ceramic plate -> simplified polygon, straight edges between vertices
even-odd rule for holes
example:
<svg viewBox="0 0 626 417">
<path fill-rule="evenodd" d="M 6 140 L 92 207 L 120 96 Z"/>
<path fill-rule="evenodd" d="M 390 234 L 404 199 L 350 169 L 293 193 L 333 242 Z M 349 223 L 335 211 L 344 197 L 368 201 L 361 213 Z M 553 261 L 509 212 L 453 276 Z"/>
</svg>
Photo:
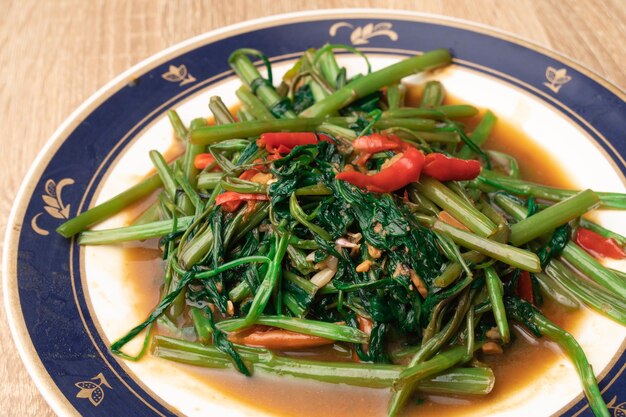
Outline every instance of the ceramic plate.
<svg viewBox="0 0 626 417">
<path fill-rule="evenodd" d="M 626 106 L 623 93 L 591 72 L 555 54 L 493 30 L 439 17 L 380 10 L 336 10 L 293 14 L 257 20 L 208 33 L 164 51 L 122 74 L 92 97 L 61 126 L 39 156 L 20 191 L 11 216 L 6 239 L 4 272 L 5 298 L 13 334 L 28 369 L 54 410 L 60 415 L 127 416 L 217 415 L 221 416 L 272 415 L 269 411 L 239 402 L 217 390 L 185 367 L 148 357 L 136 364 L 122 361 L 108 352 L 109 343 L 143 320 L 146 313 L 133 288 L 145 288 L 150 282 L 128 284 L 122 250 L 115 247 L 80 248 L 74 240 L 66 240 L 53 231 L 59 224 L 138 181 L 151 167 L 146 151 L 155 148 L 165 152 L 171 145 L 172 133 L 164 114 L 169 108 L 176 107 L 185 121 L 205 114 L 209 95 L 221 95 L 228 104 L 236 103 L 233 92 L 238 83 L 226 61 L 235 48 L 250 47 L 265 51 L 279 76 L 302 51 L 328 42 L 354 45 L 370 56 L 375 69 L 407 56 L 437 48 L 450 48 L 455 58 L 452 66 L 436 75 L 458 99 L 489 108 L 527 133 L 562 164 L 575 185 L 605 191 L 625 192 Z M 529 416 L 534 415 L 592 416 L 573 368 L 564 358 L 546 369 L 541 378 L 520 387 L 515 393 L 485 409 L 467 411 L 465 415 Z M 615 417 L 626 412 L 625 328 L 588 311 L 573 330 L 598 374 L 603 395 Z M 612 211 L 599 214 L 599 221 L 626 235 L 626 216 Z M 348 55 L 340 55 L 340 62 L 352 71 L 361 71 L 363 63 Z M 98 227 L 110 227 L 127 221 L 120 215 Z M 343 387 L 329 387 L 341 394 Z"/>
</svg>

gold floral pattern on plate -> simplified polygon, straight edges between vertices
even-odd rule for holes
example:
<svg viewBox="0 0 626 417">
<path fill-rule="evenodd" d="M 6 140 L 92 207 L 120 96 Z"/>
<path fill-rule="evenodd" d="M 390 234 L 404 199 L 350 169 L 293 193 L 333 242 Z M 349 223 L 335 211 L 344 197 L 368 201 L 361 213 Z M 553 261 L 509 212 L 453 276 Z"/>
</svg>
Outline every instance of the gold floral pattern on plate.
<svg viewBox="0 0 626 417">
<path fill-rule="evenodd" d="M 571 77 L 567 75 L 567 70 L 564 68 L 558 69 L 558 70 L 550 66 L 547 67 L 545 75 L 548 82 L 544 82 L 543 84 L 555 93 L 558 93 L 562 86 L 570 81 Z"/>
<path fill-rule="evenodd" d="M 332 25 L 329 30 L 329 34 L 333 37 L 337 34 L 338 30 L 344 27 L 353 30 L 350 36 L 350 40 L 353 45 L 361 45 L 368 44 L 371 38 L 379 36 L 385 36 L 394 42 L 398 40 L 398 34 L 392 30 L 393 25 L 389 22 L 369 23 L 363 26 L 359 26 L 355 27 L 351 24 L 347 22 L 339 22 Z"/>
<path fill-rule="evenodd" d="M 80 389 L 76 396 L 78 398 L 85 398 L 89 400 L 93 406 L 97 406 L 103 401 L 104 397 L 104 391 L 103 387 L 112 388 L 102 373 L 100 373 L 89 381 L 81 381 L 76 383 L 75 386 Z M 91 382 L 95 380 L 99 382 Z"/>
<path fill-rule="evenodd" d="M 64 204 L 61 197 L 62 190 L 65 186 L 74 184 L 74 180 L 70 178 L 64 178 L 57 183 L 51 179 L 47 180 L 44 187 L 44 192 L 41 196 L 44 203 L 44 211 L 52 217 L 56 219 L 68 219 L 70 211 L 70 204 Z M 41 227 L 37 224 L 38 218 L 45 213 L 41 212 L 31 218 L 31 227 L 36 233 L 43 236 L 47 236 L 49 232 Z"/>
<path fill-rule="evenodd" d="M 170 82 L 179 83 L 179 87 L 196 81 L 196 78 L 191 75 L 188 71 L 186 65 L 182 64 L 178 66 L 172 65 L 169 66 L 168 71 L 162 74 L 161 77 L 166 80 Z"/>
</svg>

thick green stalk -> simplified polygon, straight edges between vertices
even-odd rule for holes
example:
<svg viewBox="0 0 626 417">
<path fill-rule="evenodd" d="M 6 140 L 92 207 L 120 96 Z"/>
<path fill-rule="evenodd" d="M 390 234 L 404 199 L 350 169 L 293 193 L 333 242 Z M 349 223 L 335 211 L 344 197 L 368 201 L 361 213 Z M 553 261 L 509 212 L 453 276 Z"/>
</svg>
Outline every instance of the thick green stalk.
<svg viewBox="0 0 626 417">
<path fill-rule="evenodd" d="M 299 115 L 302 117 L 318 117 L 325 116 L 338 110 L 358 99 L 374 92 L 385 86 L 392 84 L 409 75 L 427 70 L 433 69 L 451 63 L 451 57 L 448 51 L 443 49 L 427 52 L 422 55 L 406 59 L 352 81 L 334 93 L 305 110 Z"/>
<path fill-rule="evenodd" d="M 57 233 L 68 238 L 104 220 L 115 215 L 125 208 L 142 199 L 148 196 L 162 185 L 162 181 L 158 175 L 152 175 L 139 183 L 107 201 L 96 206 L 65 222 L 56 229 Z"/>
<path fill-rule="evenodd" d="M 322 118 L 309 118 L 307 119 L 300 118 L 296 119 L 281 119 L 270 121 L 254 121 L 234 123 L 216 126 L 211 126 L 195 129 L 190 131 L 190 138 L 191 142 L 199 144 L 213 144 L 224 140 L 241 137 L 247 138 L 261 135 L 262 133 L 271 132 L 306 131 L 311 131 L 315 129 L 326 120 Z"/>
<path fill-rule="evenodd" d="M 102 230 L 86 231 L 81 233 L 78 239 L 79 245 L 99 245 L 126 242 L 127 241 L 144 240 L 163 236 L 169 233 L 173 232 L 174 220 L 170 219 L 143 224 Z M 177 218 L 177 231 L 185 230 L 194 221 L 192 216 Z"/>
<path fill-rule="evenodd" d="M 519 195 L 532 196 L 552 201 L 560 201 L 570 197 L 580 192 L 579 190 L 566 190 L 542 185 L 509 177 L 487 169 L 483 169 L 475 181 L 481 182 L 489 186 L 506 191 L 510 193 Z M 626 194 L 622 193 L 602 192 L 595 192 L 601 201 L 601 208 L 626 209 Z M 470 184 L 476 186 L 473 180 Z"/>
<path fill-rule="evenodd" d="M 179 261 L 183 267 L 188 268 L 194 265 L 205 257 L 212 247 L 213 243 L 213 233 L 209 224 L 201 233 L 194 236 L 192 240 L 185 244 L 180 254 Z"/>
<path fill-rule="evenodd" d="M 501 209 L 512 217 L 517 220 L 521 220 L 526 218 L 528 213 L 527 208 L 519 204 L 511 197 L 501 193 L 497 193 L 494 197 L 494 201 Z"/>
<path fill-rule="evenodd" d="M 317 64 L 321 73 L 327 82 L 331 86 L 336 87 L 337 81 L 338 76 L 340 72 L 340 68 L 337 62 L 334 54 L 331 45 L 324 45 L 326 46 L 320 49 L 315 55 L 312 60 L 312 64 L 318 63 Z"/>
<path fill-rule="evenodd" d="M 184 125 L 178 114 L 175 110 L 171 109 L 167 113 L 168 118 L 172 126 L 177 139 L 181 141 L 185 141 L 187 136 L 188 131 Z"/>
<path fill-rule="evenodd" d="M 564 308 L 570 310 L 575 310 L 579 308 L 580 304 L 576 295 L 570 290 L 554 279 L 548 274 L 541 272 L 535 274 L 543 296 L 549 298 Z"/>
<path fill-rule="evenodd" d="M 495 383 L 495 377 L 491 368 L 479 367 L 473 368 L 455 368 L 449 369 L 433 377 L 420 380 L 415 388 L 417 390 L 425 393 L 447 395 L 485 395 L 490 393 Z"/>
<path fill-rule="evenodd" d="M 388 112 L 393 111 L 398 109 L 404 105 L 404 101 L 405 87 L 399 82 L 387 86 L 386 92 L 388 107 L 389 108 Z"/>
<path fill-rule="evenodd" d="M 428 177 L 423 177 L 420 182 L 415 184 L 419 192 L 423 194 L 433 202 L 453 216 L 473 232 L 483 237 L 489 236 L 495 232 L 496 226 L 490 219 L 473 206 L 465 202 L 462 198 L 436 179 Z"/>
<path fill-rule="evenodd" d="M 618 277 L 600 263 L 575 243 L 570 240 L 560 255 L 574 267 L 579 270 L 591 279 L 620 297 L 626 301 L 626 281 Z"/>
<path fill-rule="evenodd" d="M 189 134 L 192 143 L 208 145 L 239 137 L 255 137 L 268 132 L 311 131 L 319 129 L 328 131 L 331 124 L 340 129 L 348 126 L 357 119 L 350 117 L 339 117 L 325 118 L 317 117 L 315 118 L 280 119 L 275 120 L 253 121 L 234 123 L 216 126 L 209 126 L 192 129 Z M 417 131 L 415 135 L 421 138 L 423 136 L 429 140 L 436 141 L 457 142 L 459 141 L 450 136 L 450 132 L 427 132 L 436 128 L 436 121 L 429 119 L 415 119 L 405 118 L 395 119 L 388 118 L 379 120 L 373 125 L 380 129 L 396 128 L 400 127 L 406 129 Z M 355 133 L 345 130 L 351 138 Z"/>
<path fill-rule="evenodd" d="M 175 181 L 181 188 L 185 194 L 185 196 L 189 202 L 197 212 L 201 211 L 203 207 L 203 204 L 200 197 L 196 191 L 194 186 L 190 183 L 187 178 L 183 173 L 179 171 L 175 176 Z"/>
<path fill-rule="evenodd" d="M 618 300 L 626 300 L 625 295 L 626 281 L 617 276 L 573 242 L 569 241 L 566 245 L 561 254 L 569 263 L 603 288 L 609 289 L 615 294 L 619 295 Z M 611 301 L 611 304 L 605 306 L 603 301 L 596 300 L 594 297 L 594 291 L 588 292 L 584 283 L 580 282 L 580 279 L 574 275 L 569 275 L 570 279 L 565 278 L 561 279 L 554 275 L 548 274 L 553 278 L 557 280 L 566 290 L 574 294 L 586 304 L 618 321 L 626 323 L 620 314 L 617 319 L 610 305 L 616 305 L 616 300 Z M 509 214 L 513 217 L 519 220 L 525 219 L 527 214 L 526 209 L 511 198 L 501 194 L 497 194 L 494 198 L 494 201 Z M 550 263 L 551 266 L 559 264 L 559 261 L 552 259 Z M 605 293 L 604 289 L 600 292 Z"/>
<path fill-rule="evenodd" d="M 489 137 L 494 126 L 497 120 L 496 116 L 492 112 L 488 110 L 483 117 L 472 133 L 469 137 L 477 146 L 481 146 L 486 142 Z M 475 154 L 469 146 L 463 145 L 457 156 L 463 159 L 469 159 L 473 158 Z"/>
<path fill-rule="evenodd" d="M 211 96 L 209 103 L 209 107 L 215 119 L 216 124 L 220 125 L 225 124 L 234 123 L 235 119 L 232 114 L 228 108 L 219 96 Z M 192 128 L 203 127 L 199 125 L 196 126 L 192 124 Z"/>
<path fill-rule="evenodd" d="M 457 262 L 452 262 L 454 263 L 449 263 L 441 274 L 435 278 L 434 283 L 436 287 L 443 288 L 447 287 L 450 285 L 458 278 L 463 270 L 463 266 Z M 475 264 L 481 262 L 485 259 L 484 255 L 478 252 L 472 251 L 461 254 L 465 262 Z"/>
<path fill-rule="evenodd" d="M 622 298 L 605 290 L 604 288 L 593 282 L 587 281 L 568 268 L 565 264 L 557 259 L 552 259 L 546 268 L 546 274 L 562 286 L 584 304 L 596 311 L 626 326 L 626 301 Z"/>
<path fill-rule="evenodd" d="M 436 119 L 449 118 L 449 119 L 470 117 L 474 116 L 478 113 L 478 109 L 476 107 L 469 105 L 443 105 L 429 108 L 413 108 L 409 107 L 405 108 L 399 108 L 383 112 L 383 118 L 415 118 Z"/>
<path fill-rule="evenodd" d="M 393 118 L 389 117 L 387 118 L 382 118 L 374 123 L 374 127 L 378 129 L 401 128 L 417 131 L 433 131 L 437 126 L 437 121 L 435 120 L 424 118 Z M 341 120 L 337 119 L 336 122 L 337 124 L 341 123 Z M 335 119 L 331 118 L 330 121 L 335 123 Z"/>
<path fill-rule="evenodd" d="M 445 90 L 441 82 L 436 80 L 431 80 L 426 83 L 423 90 L 420 105 L 421 108 L 427 107 L 431 107 L 438 106 L 442 104 L 445 98 Z"/>
<path fill-rule="evenodd" d="M 394 118 L 389 117 L 385 118 L 380 118 L 377 120 L 369 120 L 376 129 L 403 129 L 406 131 L 417 131 L 415 136 L 419 136 L 423 132 L 432 132 L 437 128 L 438 122 L 436 120 L 424 118 Z M 329 123 L 341 127 L 345 129 L 357 122 L 359 119 L 354 116 L 349 116 L 347 117 L 330 117 L 325 120 Z"/>
<path fill-rule="evenodd" d="M 163 184 L 164 189 L 168 194 L 171 200 L 174 201 L 176 197 L 176 192 L 177 188 L 175 180 L 172 173 L 169 168 L 166 161 L 163 157 L 159 152 L 155 150 L 151 150 L 149 153 L 150 158 Z"/>
<path fill-rule="evenodd" d="M 332 123 L 325 122 L 318 126 L 317 131 L 330 134 L 340 139 L 344 139 L 351 142 L 355 140 L 358 135 L 353 130 L 346 127 L 339 126 Z"/>
<path fill-rule="evenodd" d="M 238 346 L 237 351 L 246 362 L 252 363 L 254 368 L 279 375 L 286 375 L 323 382 L 377 388 L 389 388 L 404 368 L 402 366 L 383 364 L 317 361 L 277 356 L 265 349 Z M 495 379 L 491 370 L 486 368 L 453 368 L 435 376 L 422 380 L 415 388 L 421 392 L 437 394 L 477 395 L 487 395 L 492 389 Z M 164 336 L 155 336 L 154 341 L 154 356 L 182 363 L 211 368 L 232 368 L 232 362 L 228 356 L 215 347 Z"/>
<path fill-rule="evenodd" d="M 517 179 L 521 178 L 521 174 L 518 162 L 514 157 L 508 154 L 501 152 L 490 150 L 485 151 L 490 158 L 492 164 L 496 165 L 500 165 L 506 167 L 505 173 L 511 178 Z"/>
<path fill-rule="evenodd" d="M 191 313 L 195 331 L 198 336 L 198 339 L 203 343 L 208 343 L 211 341 L 211 337 L 213 333 L 213 330 L 210 324 L 210 321 L 203 311 L 199 308 L 195 307 L 191 307 Z"/>
<path fill-rule="evenodd" d="M 236 90 L 236 94 L 239 99 L 249 113 L 257 120 L 264 120 L 262 121 L 274 120 L 275 118 L 269 110 L 265 106 L 251 91 L 248 86 L 245 85 Z"/>
<path fill-rule="evenodd" d="M 598 205 L 599 199 L 597 195 L 591 190 L 584 190 L 577 194 L 552 206 L 540 211 L 532 216 L 526 218 L 511 226 L 510 242 L 515 246 L 519 246 L 547 233 L 577 217 L 581 216 Z"/>
<path fill-rule="evenodd" d="M 287 249 L 287 253 L 291 264 L 296 271 L 305 276 L 306 276 L 315 270 L 313 263 L 306 259 L 306 255 L 304 251 L 293 246 L 289 245 Z"/>
<path fill-rule="evenodd" d="M 248 327 L 257 321 L 264 311 L 267 304 L 279 281 L 279 277 L 282 272 L 281 264 L 287 249 L 289 239 L 288 235 L 284 234 L 277 238 L 276 247 L 276 252 L 259 288 L 258 288 L 246 317 L 238 323 L 239 328 L 243 328 Z M 231 331 L 238 330 L 231 327 Z"/>
<path fill-rule="evenodd" d="M 503 285 L 495 269 L 491 266 L 485 269 L 485 277 L 494 317 L 503 342 L 508 343 L 510 339 L 510 332 L 503 301 Z"/>
<path fill-rule="evenodd" d="M 309 280 L 301 277 L 294 273 L 290 271 L 283 269 L 283 277 L 288 281 L 296 285 L 313 298 L 319 289 L 320 288 Z"/>
<path fill-rule="evenodd" d="M 540 261 L 536 254 L 522 249 L 490 240 L 454 227 L 440 221 L 435 221 L 432 227 L 433 230 L 444 234 L 450 237 L 455 243 L 468 249 L 471 249 L 507 264 L 531 272 L 537 272 L 541 271 L 541 266 Z"/>
<path fill-rule="evenodd" d="M 262 78 L 259 72 L 246 55 L 246 50 L 239 50 L 230 55 L 229 62 L 230 64 L 242 81 L 252 88 L 255 83 L 257 83 L 255 93 L 260 100 L 271 110 L 275 106 L 279 105 L 282 99 L 277 93 L 273 86 L 268 82 L 259 82 Z M 296 116 L 292 110 L 286 110 L 281 116 L 285 118 L 295 118 Z M 257 53 L 257 51 L 247 51 L 253 53 Z"/>
<path fill-rule="evenodd" d="M 251 291 L 250 287 L 247 282 L 248 281 L 243 280 L 228 293 L 228 297 L 231 301 L 235 302 L 239 302 L 249 295 L 250 295 Z"/>
<path fill-rule="evenodd" d="M 240 179 L 236 178 L 230 178 L 228 179 L 222 179 L 220 183 L 223 189 L 227 191 L 232 191 L 240 193 L 249 194 L 267 194 L 267 185 L 261 184 L 254 182 Z"/>
<path fill-rule="evenodd" d="M 343 325 L 312 320 L 283 316 L 260 316 L 255 320 L 253 324 L 257 324 L 275 327 L 299 333 L 322 337 L 332 340 L 342 341 L 350 343 L 366 343 L 369 337 L 361 331 L 355 328 Z M 245 319 L 233 319 L 220 322 L 217 326 L 223 331 L 228 332 L 241 329 Z"/>
<path fill-rule="evenodd" d="M 453 367 L 467 357 L 467 350 L 465 346 L 457 346 L 438 354 L 431 359 L 408 367 L 400 373 L 398 380 L 394 382 L 394 388 L 398 390 L 403 388 L 408 384 L 414 384 L 421 380 L 435 375 Z"/>
<path fill-rule="evenodd" d="M 212 190 L 217 187 L 220 183 L 223 177 L 223 173 L 215 172 L 204 172 L 197 177 L 197 188 L 204 190 Z"/>
</svg>

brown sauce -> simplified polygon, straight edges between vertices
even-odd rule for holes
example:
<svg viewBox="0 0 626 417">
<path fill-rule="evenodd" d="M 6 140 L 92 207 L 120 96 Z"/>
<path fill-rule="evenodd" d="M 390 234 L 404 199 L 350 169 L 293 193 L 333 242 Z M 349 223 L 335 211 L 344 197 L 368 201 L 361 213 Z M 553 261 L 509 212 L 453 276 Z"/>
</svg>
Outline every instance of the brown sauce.
<svg viewBox="0 0 626 417">
<path fill-rule="evenodd" d="M 368 417 L 384 416 L 390 396 L 388 389 L 373 389 L 315 382 L 288 377 L 277 377 L 259 374 L 249 379 L 233 371 L 202 369 L 181 364 L 180 369 L 197 381 L 199 396 L 203 387 L 209 386 L 245 404 L 282 416 L 317 417 L 322 416 L 345 417 L 353 416 Z M 496 378 L 494 389 L 489 395 L 480 397 L 459 397 L 421 396 L 421 402 L 413 401 L 404 409 L 403 416 L 437 417 L 444 415 L 448 417 L 465 415 L 471 411 L 486 415 L 487 410 L 518 389 L 527 386 L 554 365 L 561 354 L 554 344 L 544 339 L 529 342 L 521 329 L 514 327 L 515 340 L 506 347 L 503 355 L 489 356 L 479 355 L 480 360 L 492 367 Z M 564 188 L 574 188 L 561 168 L 547 152 L 531 140 L 518 127 L 499 119 L 486 148 L 508 153 L 518 159 L 524 178 L 536 182 Z M 143 244 L 128 246 L 126 252 L 126 274 L 129 290 L 138 295 L 137 307 L 140 312 L 147 315 L 158 301 L 160 278 L 162 274 L 162 263 L 155 242 L 151 241 Z M 547 301 L 541 309 L 551 320 L 569 331 L 575 331 L 583 311 L 567 312 Z M 470 132 L 480 119 L 480 115 L 463 121 Z M 318 355 L 340 360 L 336 353 L 321 349 Z M 454 103 L 455 99 L 447 99 L 448 104 Z"/>
</svg>

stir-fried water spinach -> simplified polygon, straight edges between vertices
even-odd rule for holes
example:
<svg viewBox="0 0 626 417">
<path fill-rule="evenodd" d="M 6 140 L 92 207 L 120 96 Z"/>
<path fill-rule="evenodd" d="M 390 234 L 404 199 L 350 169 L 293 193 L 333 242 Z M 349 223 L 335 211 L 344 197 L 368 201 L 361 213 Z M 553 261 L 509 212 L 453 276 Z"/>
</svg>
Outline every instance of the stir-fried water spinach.
<svg viewBox="0 0 626 417">
<path fill-rule="evenodd" d="M 421 103 L 406 104 L 402 78 L 450 64 L 449 52 L 437 49 L 371 72 L 349 76 L 332 51 L 343 48 L 367 58 L 349 46 L 331 45 L 305 52 L 276 86 L 268 59 L 259 51 L 244 49 L 233 52 L 229 63 L 244 84 L 237 92 L 242 107 L 233 115 L 218 96 L 211 98 L 212 125 L 205 116 L 185 126 L 174 109 L 168 113 L 175 135 L 186 147 L 184 154 L 168 162 L 156 150 L 149 153 L 157 173 L 101 205 L 90 209 L 60 226 L 57 232 L 67 237 L 78 235 L 79 244 L 94 245 L 157 238 L 166 262 L 161 300 L 149 317 L 111 345 L 112 352 L 135 361 L 151 347 L 154 356 L 203 367 L 232 368 L 251 377 L 257 370 L 328 382 L 391 389 L 388 416 L 397 415 L 411 396 L 426 393 L 484 396 L 494 385 L 494 374 L 475 359 L 483 354 L 505 354 L 515 323 L 556 342 L 575 364 L 591 408 L 597 416 L 609 416 L 585 353 L 572 337 L 540 313 L 543 296 L 572 309 L 584 304 L 626 325 L 626 283 L 621 274 L 606 268 L 594 257 L 624 257 L 625 238 L 580 217 L 596 207 L 626 209 L 626 194 L 554 189 L 522 180 L 514 157 L 482 149 L 497 118 L 488 110 L 472 132 L 465 132 L 464 118 L 478 117 L 479 110 L 470 105 L 446 105 L 444 86 L 433 80 L 424 85 Z M 161 188 L 155 202 L 129 227 L 96 231 L 87 229 Z M 353 351 L 353 363 L 294 358 L 282 352 L 339 344 Z M 124 352 L 126 343 L 142 334 L 145 347 L 136 357 Z M 262 58 L 269 78 L 262 77 L 250 58 Z"/>
</svg>

